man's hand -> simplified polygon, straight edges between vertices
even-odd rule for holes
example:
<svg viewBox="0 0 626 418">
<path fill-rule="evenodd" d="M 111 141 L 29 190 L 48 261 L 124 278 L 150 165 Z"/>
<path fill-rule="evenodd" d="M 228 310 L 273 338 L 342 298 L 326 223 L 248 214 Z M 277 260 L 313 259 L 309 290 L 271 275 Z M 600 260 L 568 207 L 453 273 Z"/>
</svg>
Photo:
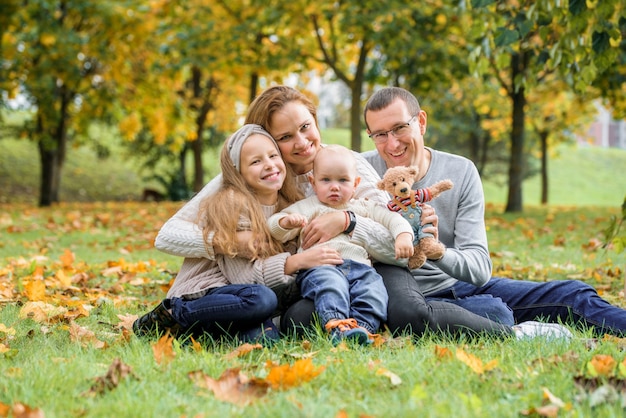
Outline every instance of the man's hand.
<svg viewBox="0 0 626 418">
<path fill-rule="evenodd" d="M 422 226 L 430 224 L 422 229 L 423 232 L 433 234 L 434 238 L 438 241 L 438 218 L 433 207 L 427 204 L 423 204 L 422 207 L 421 224 Z"/>
<path fill-rule="evenodd" d="M 398 235 L 395 241 L 395 258 L 398 259 L 404 258 L 408 258 L 414 254 L 413 238 L 412 234 L 406 232 Z"/>
<path fill-rule="evenodd" d="M 305 250 L 316 244 L 326 242 L 332 238 L 340 234 L 344 231 L 345 227 L 346 216 L 344 212 L 340 211 L 327 213 L 317 217 L 310 222 L 303 228 L 302 241 L 301 245 Z"/>
</svg>

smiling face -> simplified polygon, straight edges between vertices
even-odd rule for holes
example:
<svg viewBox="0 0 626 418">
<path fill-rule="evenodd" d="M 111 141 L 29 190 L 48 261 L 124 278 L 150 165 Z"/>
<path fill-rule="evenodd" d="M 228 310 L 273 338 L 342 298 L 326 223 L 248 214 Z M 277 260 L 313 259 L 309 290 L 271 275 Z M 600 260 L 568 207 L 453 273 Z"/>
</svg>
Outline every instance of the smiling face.
<svg viewBox="0 0 626 418">
<path fill-rule="evenodd" d="M 420 173 L 425 173 L 429 163 L 430 155 L 425 149 L 423 136 L 426 130 L 427 114 L 421 109 L 415 119 L 409 126 L 410 130 L 408 134 L 397 138 L 393 135 L 389 134 L 386 142 L 376 144 L 376 149 L 386 163 L 388 167 L 416 165 L 420 168 Z M 369 134 L 388 131 L 405 123 L 413 117 L 410 113 L 404 101 L 396 98 L 390 105 L 380 110 L 366 112 L 366 118 Z"/>
<path fill-rule="evenodd" d="M 347 203 L 353 198 L 356 189 L 360 181 L 356 171 L 356 164 L 353 157 L 348 150 L 337 150 L 331 146 L 320 149 L 316 158 L 313 173 L 310 180 L 316 195 L 321 202 L 331 207 L 338 207 Z"/>
<path fill-rule="evenodd" d="M 248 185 L 256 194 L 262 205 L 272 205 L 276 203 L 278 198 L 278 192 L 281 188 L 285 179 L 286 173 L 285 165 L 278 150 L 270 138 L 260 134 L 252 134 L 246 140 L 241 149 L 240 165 L 240 172 L 245 181 Z"/>
<path fill-rule="evenodd" d="M 272 114 L 269 126 L 269 131 L 276 141 L 280 149 L 284 161 L 292 167 L 296 174 L 304 174 L 312 169 L 314 160 L 321 143 L 320 134 L 315 121 L 315 118 L 304 104 L 297 101 L 292 101 L 287 103 L 281 108 Z"/>
</svg>

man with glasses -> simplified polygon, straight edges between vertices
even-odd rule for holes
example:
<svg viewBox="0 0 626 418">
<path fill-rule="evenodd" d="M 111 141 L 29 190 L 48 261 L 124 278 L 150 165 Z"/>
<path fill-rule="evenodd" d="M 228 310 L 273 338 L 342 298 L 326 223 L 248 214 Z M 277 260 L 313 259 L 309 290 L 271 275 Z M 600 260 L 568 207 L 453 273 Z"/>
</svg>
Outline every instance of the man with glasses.
<svg viewBox="0 0 626 418">
<path fill-rule="evenodd" d="M 365 105 L 364 116 L 368 135 L 375 143 L 376 149 L 363 154 L 381 176 L 391 166 L 418 166 L 420 177 L 412 188 L 419 189 L 444 179 L 451 179 L 455 187 L 440 196 L 423 209 L 422 224 L 434 224 L 424 228 L 424 232 L 430 232 L 447 247 L 443 257 L 437 260 L 429 260 L 422 267 L 404 275 L 384 273 L 387 266 L 374 264 L 384 278 L 389 297 L 388 323 L 394 328 L 403 328 L 413 320 L 410 306 L 420 292 L 432 300 L 442 300 L 454 303 L 468 310 L 510 326 L 536 320 L 559 322 L 593 328 L 595 335 L 612 334 L 626 336 L 626 311 L 610 304 L 599 296 L 591 286 L 576 280 L 560 280 L 543 283 L 491 277 L 492 265 L 489 255 L 484 217 L 484 198 L 481 181 L 475 165 L 464 157 L 435 150 L 424 145 L 427 117 L 414 95 L 405 89 L 390 87 L 375 92 Z"/>
</svg>

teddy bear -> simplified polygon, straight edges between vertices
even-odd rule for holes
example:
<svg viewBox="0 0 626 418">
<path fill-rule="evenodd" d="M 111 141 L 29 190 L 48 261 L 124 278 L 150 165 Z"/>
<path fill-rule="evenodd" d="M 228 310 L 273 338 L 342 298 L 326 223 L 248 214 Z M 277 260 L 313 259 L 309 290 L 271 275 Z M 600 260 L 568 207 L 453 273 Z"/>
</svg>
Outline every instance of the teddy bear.
<svg viewBox="0 0 626 418">
<path fill-rule="evenodd" d="M 432 234 L 422 232 L 421 217 L 422 211 L 421 204 L 437 197 L 443 192 L 452 188 L 454 184 L 449 180 L 442 180 L 427 188 L 412 190 L 411 187 L 417 178 L 419 170 L 416 166 L 402 166 L 389 168 L 377 184 L 378 188 L 387 192 L 393 197 L 388 203 L 388 209 L 400 213 L 412 225 L 414 232 L 414 253 L 409 259 L 408 266 L 412 269 L 421 267 L 427 259 L 436 260 L 443 256 L 445 249 L 444 245 L 434 238 Z"/>
</svg>

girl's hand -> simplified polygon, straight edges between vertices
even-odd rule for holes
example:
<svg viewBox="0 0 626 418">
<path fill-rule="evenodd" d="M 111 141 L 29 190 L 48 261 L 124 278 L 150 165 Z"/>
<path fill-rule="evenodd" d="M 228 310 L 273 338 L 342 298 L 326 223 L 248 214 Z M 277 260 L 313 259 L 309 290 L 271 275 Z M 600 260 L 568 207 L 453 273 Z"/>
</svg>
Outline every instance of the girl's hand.
<svg viewBox="0 0 626 418">
<path fill-rule="evenodd" d="M 340 234 L 345 230 L 346 222 L 346 214 L 342 211 L 338 211 L 334 212 L 328 213 L 319 216 L 314 219 L 307 225 L 303 228 L 302 241 L 301 245 L 305 249 L 311 248 L 313 245 L 326 242 L 332 238 Z"/>
<path fill-rule="evenodd" d="M 423 226 L 427 224 L 432 224 L 424 227 L 422 231 L 424 232 L 433 234 L 434 238 L 438 241 L 438 217 L 435 212 L 435 209 L 431 206 L 427 204 L 423 204 L 422 206 L 421 225 Z"/>
<path fill-rule="evenodd" d="M 323 265 L 338 265 L 343 263 L 343 260 L 337 250 L 324 246 L 319 246 L 288 257 L 285 266 L 285 274 L 295 274 L 297 271 Z"/>
</svg>

